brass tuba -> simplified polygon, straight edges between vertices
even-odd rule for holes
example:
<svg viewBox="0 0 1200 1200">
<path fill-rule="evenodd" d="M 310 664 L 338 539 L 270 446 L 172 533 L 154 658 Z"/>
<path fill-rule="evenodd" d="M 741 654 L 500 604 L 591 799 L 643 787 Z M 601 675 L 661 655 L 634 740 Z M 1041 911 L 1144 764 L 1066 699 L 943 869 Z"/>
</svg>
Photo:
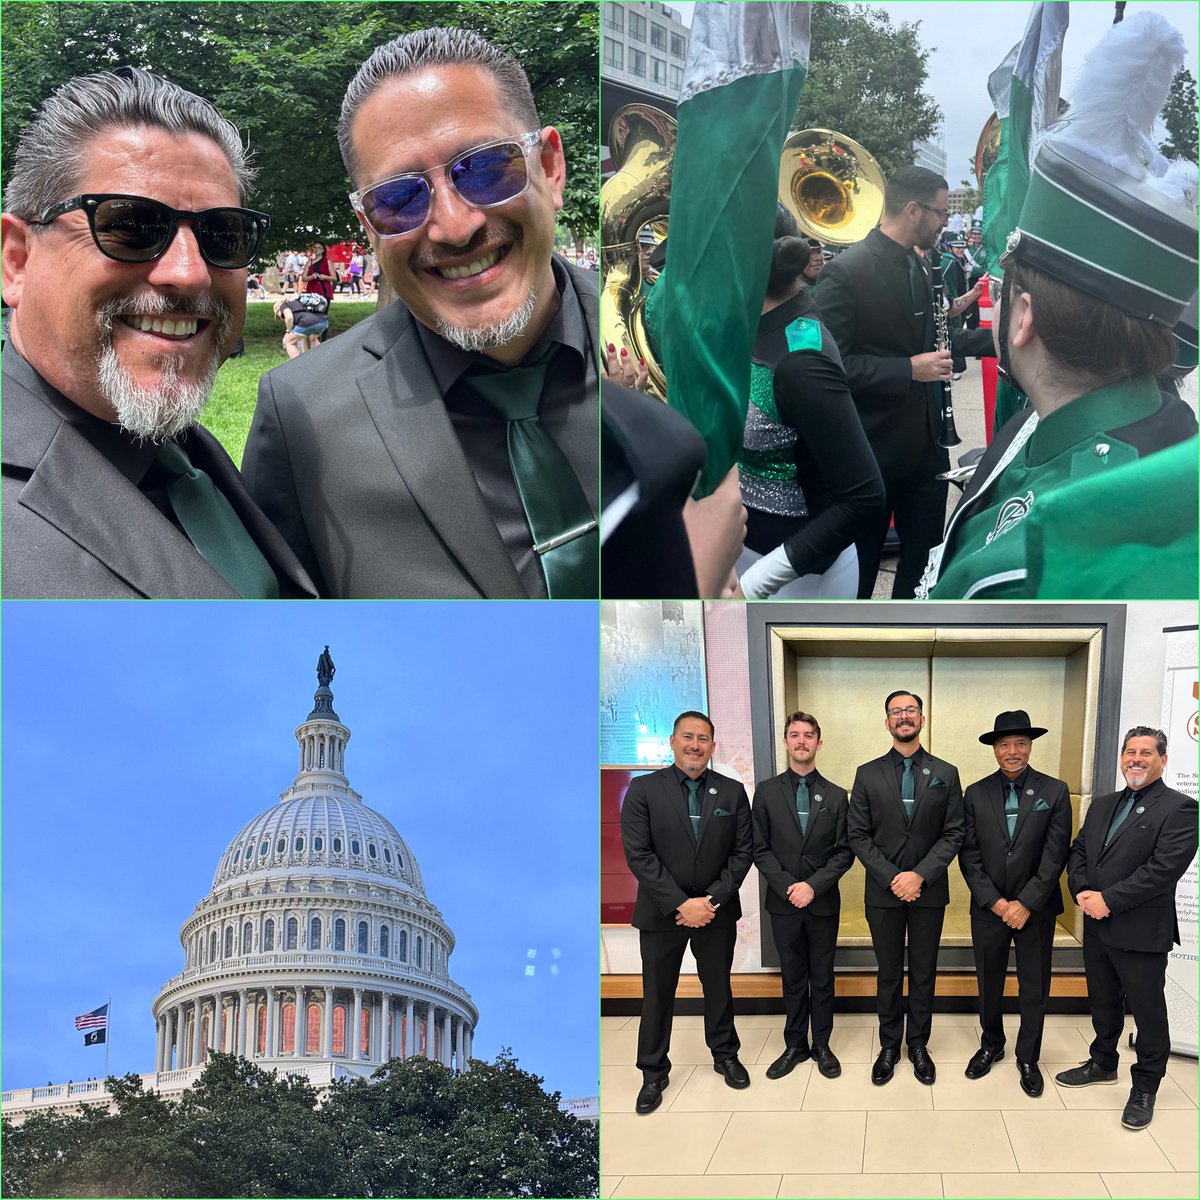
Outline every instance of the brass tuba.
<svg viewBox="0 0 1200 1200">
<path fill-rule="evenodd" d="M 666 399 L 666 381 L 660 365 L 651 353 L 643 321 L 642 281 L 638 237 L 644 227 L 649 226 L 660 243 L 666 235 L 676 120 L 653 106 L 636 104 L 622 107 L 611 121 L 608 144 L 616 171 L 601 187 L 601 267 L 600 328 L 604 345 L 626 346 L 647 362 L 649 371 L 647 391 L 661 399 Z"/>
<path fill-rule="evenodd" d="M 861 241 L 878 222 L 883 210 L 885 178 L 877 162 L 865 148 L 845 135 L 827 129 L 811 128 L 792 134 L 785 141 L 780 164 L 779 200 L 795 217 L 802 233 L 826 244 L 847 245 Z"/>
</svg>

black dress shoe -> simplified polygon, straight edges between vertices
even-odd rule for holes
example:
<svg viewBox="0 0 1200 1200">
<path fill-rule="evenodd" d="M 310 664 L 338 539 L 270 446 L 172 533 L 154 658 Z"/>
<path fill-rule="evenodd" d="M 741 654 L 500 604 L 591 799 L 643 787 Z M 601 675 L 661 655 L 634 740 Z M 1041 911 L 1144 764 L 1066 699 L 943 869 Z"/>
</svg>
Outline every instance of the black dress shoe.
<svg viewBox="0 0 1200 1200">
<path fill-rule="evenodd" d="M 639 1091 L 636 1101 L 636 1112 L 640 1115 L 645 1115 L 657 1109 L 662 1101 L 662 1093 L 669 1084 L 669 1077 L 645 1081 Z"/>
<path fill-rule="evenodd" d="M 1143 1130 L 1151 1123 L 1156 1095 L 1133 1088 L 1123 1111 L 1121 1123 L 1125 1128 L 1136 1131 Z"/>
<path fill-rule="evenodd" d="M 728 1086 L 737 1089 L 743 1089 L 750 1086 L 750 1078 L 745 1068 L 735 1056 L 713 1062 L 715 1071 L 723 1076 Z"/>
<path fill-rule="evenodd" d="M 894 1048 L 883 1048 L 880 1052 L 872 1068 L 871 1077 L 872 1084 L 883 1085 L 890 1081 L 893 1075 L 895 1065 L 898 1059 L 898 1050 Z"/>
<path fill-rule="evenodd" d="M 918 1081 L 927 1085 L 931 1085 L 935 1082 L 936 1068 L 924 1045 L 909 1048 L 908 1057 L 914 1068 L 914 1073 Z"/>
<path fill-rule="evenodd" d="M 1044 1091 L 1044 1080 L 1036 1063 L 1023 1063 L 1018 1061 L 1017 1065 L 1020 1076 L 1020 1084 L 1023 1091 L 1031 1097 L 1039 1097 Z"/>
<path fill-rule="evenodd" d="M 815 1046 L 813 1050 L 813 1055 L 821 1076 L 832 1079 L 841 1075 L 841 1064 L 828 1046 Z"/>
<path fill-rule="evenodd" d="M 787 1047 L 783 1053 L 766 1069 L 766 1077 L 770 1079 L 782 1078 L 792 1071 L 797 1064 L 808 1060 L 811 1056 L 811 1050 L 806 1046 L 799 1047 Z"/>
<path fill-rule="evenodd" d="M 994 1063 L 1003 1059 L 1004 1055 L 1003 1049 L 993 1050 L 986 1048 L 981 1048 L 972 1057 L 967 1065 L 964 1074 L 969 1079 L 978 1079 L 987 1075 Z"/>
<path fill-rule="evenodd" d="M 1115 1084 L 1117 1080 L 1117 1071 L 1106 1071 L 1089 1058 L 1077 1067 L 1058 1073 L 1055 1077 L 1056 1083 L 1068 1087 L 1081 1087 L 1093 1084 Z"/>
</svg>

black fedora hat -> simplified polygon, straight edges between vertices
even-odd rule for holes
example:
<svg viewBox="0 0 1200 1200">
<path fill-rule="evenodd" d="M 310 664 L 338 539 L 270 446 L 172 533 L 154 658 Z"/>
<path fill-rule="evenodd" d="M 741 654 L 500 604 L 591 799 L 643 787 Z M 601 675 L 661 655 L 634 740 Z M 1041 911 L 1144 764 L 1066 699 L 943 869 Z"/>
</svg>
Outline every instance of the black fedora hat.
<svg viewBox="0 0 1200 1200">
<path fill-rule="evenodd" d="M 1005 736 L 1024 735 L 1036 739 L 1049 731 L 1045 728 L 1031 726 L 1029 714 L 1023 710 L 1001 712 L 995 719 L 993 731 L 979 735 L 979 741 L 984 744 L 991 745 Z"/>
</svg>

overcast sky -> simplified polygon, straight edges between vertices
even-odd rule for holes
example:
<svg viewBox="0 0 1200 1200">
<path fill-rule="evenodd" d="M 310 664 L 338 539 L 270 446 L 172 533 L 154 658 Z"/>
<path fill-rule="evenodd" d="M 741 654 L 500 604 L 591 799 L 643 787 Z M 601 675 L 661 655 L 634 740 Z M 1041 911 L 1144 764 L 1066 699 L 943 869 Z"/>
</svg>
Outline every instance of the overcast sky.
<svg viewBox="0 0 1200 1200">
<path fill-rule="evenodd" d="M 953 188 L 965 177 L 974 183 L 973 171 L 967 162 L 973 159 L 980 132 L 993 111 L 987 92 L 987 77 L 1021 37 L 1032 6 L 1027 0 L 936 0 L 932 2 L 908 2 L 855 5 L 886 10 L 894 25 L 920 22 L 919 42 L 930 51 L 925 89 L 938 103 L 943 115 L 942 134 L 947 155 L 947 178 Z M 1112 22 L 1115 5 L 1108 0 L 1073 0 L 1063 51 L 1062 92 L 1069 99 L 1072 86 L 1087 52 L 1102 38 Z M 1181 31 L 1188 51 L 1184 65 L 1197 77 L 1198 38 L 1195 0 L 1143 3 L 1131 0 L 1125 8 L 1125 19 L 1142 10 L 1164 14 Z M 689 25 L 695 3 L 667 1 Z"/>
<path fill-rule="evenodd" d="M 490 1060 L 504 1047 L 568 1098 L 597 1094 L 597 616 L 595 604 L 471 602 L 4 603 L 3 609 L 3 1086 L 10 1089 L 103 1075 L 104 1047 L 85 1048 L 72 1020 L 112 998 L 111 1072 L 151 1072 L 156 1038 L 151 1005 L 162 984 L 184 967 L 178 931 L 210 889 L 216 865 L 241 826 L 274 804 L 295 778 L 298 754 L 293 732 L 312 709 L 316 660 L 326 642 L 336 665 L 335 709 L 352 734 L 345 758 L 350 785 L 399 830 L 421 868 L 427 892 L 457 937 L 449 974 L 470 993 L 481 1013 L 473 1050 Z"/>
</svg>

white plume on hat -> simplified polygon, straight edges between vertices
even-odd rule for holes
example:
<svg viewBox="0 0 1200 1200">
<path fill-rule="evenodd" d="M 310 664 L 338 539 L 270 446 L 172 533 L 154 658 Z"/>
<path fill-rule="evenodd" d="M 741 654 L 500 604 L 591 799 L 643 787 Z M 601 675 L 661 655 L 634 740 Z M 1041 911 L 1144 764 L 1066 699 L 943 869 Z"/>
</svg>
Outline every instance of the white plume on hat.
<svg viewBox="0 0 1200 1200">
<path fill-rule="evenodd" d="M 1141 12 L 1113 26 L 1087 56 L 1070 99 L 1070 109 L 1064 119 L 1046 128 L 1039 140 L 1072 146 L 1126 174 L 1141 179 L 1163 176 L 1169 167 L 1150 135 L 1175 75 L 1183 63 L 1186 51 L 1182 36 L 1163 16 L 1152 12 Z"/>
</svg>

